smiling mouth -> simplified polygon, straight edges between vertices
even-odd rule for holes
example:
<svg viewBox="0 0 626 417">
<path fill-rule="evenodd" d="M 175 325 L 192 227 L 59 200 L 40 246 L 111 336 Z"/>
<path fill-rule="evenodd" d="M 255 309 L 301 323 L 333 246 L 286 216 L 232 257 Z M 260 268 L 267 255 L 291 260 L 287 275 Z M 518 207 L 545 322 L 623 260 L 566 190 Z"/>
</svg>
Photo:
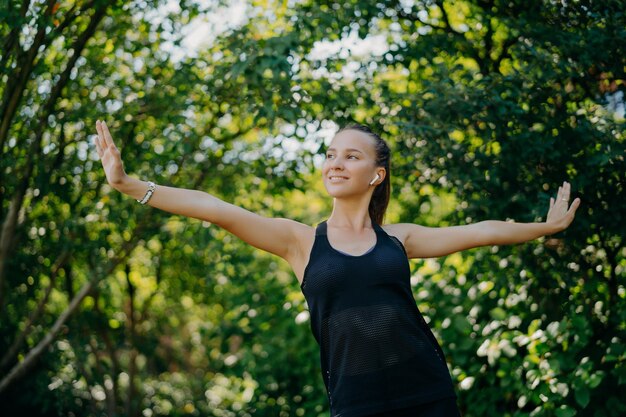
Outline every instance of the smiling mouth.
<svg viewBox="0 0 626 417">
<path fill-rule="evenodd" d="M 339 176 L 329 176 L 329 179 L 332 180 L 345 180 L 349 179 L 347 177 Z"/>
</svg>

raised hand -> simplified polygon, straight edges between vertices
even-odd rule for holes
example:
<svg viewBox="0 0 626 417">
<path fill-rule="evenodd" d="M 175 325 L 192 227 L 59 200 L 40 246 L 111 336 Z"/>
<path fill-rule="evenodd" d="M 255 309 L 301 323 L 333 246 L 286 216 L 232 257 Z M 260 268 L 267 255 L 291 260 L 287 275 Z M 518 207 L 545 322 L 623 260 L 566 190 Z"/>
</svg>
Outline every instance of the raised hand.
<svg viewBox="0 0 626 417">
<path fill-rule="evenodd" d="M 114 188 L 122 184 L 127 177 L 127 175 L 124 170 L 121 154 L 119 150 L 114 143 L 108 128 L 105 123 L 98 120 L 96 123 L 96 129 L 98 134 L 95 140 L 96 149 L 103 166 L 108 183 Z"/>
<path fill-rule="evenodd" d="M 546 222 L 552 224 L 560 231 L 566 229 L 571 223 L 575 217 L 575 213 L 581 202 L 580 198 L 576 198 L 568 209 L 570 194 L 570 190 L 571 186 L 568 182 L 564 181 L 562 186 L 559 187 L 557 194 L 556 200 L 551 197 L 549 210 L 547 215 Z"/>
</svg>

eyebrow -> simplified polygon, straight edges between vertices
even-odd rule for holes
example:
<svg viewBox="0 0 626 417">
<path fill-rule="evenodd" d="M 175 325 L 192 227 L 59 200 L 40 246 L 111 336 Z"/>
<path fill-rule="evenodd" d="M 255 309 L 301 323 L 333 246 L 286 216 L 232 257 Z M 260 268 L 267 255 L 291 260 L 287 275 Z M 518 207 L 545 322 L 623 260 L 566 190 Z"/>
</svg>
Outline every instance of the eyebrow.
<svg viewBox="0 0 626 417">
<path fill-rule="evenodd" d="M 364 153 L 363 152 L 357 149 L 353 148 L 349 148 L 345 150 L 348 151 L 355 151 L 360 153 Z M 327 151 L 336 151 L 336 149 L 331 147 L 332 148 L 328 148 Z"/>
</svg>

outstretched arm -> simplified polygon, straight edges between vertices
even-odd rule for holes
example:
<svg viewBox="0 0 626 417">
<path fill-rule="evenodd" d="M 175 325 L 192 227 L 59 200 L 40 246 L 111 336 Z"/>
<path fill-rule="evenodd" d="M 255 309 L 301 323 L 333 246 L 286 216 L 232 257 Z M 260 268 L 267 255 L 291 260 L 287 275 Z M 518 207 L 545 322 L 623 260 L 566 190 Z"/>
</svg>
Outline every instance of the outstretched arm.
<svg viewBox="0 0 626 417">
<path fill-rule="evenodd" d="M 224 201 L 203 191 L 194 190 L 157 185 L 153 194 L 146 204 L 168 212 L 211 222 L 227 230 L 246 242 L 258 248 L 277 255 L 289 261 L 292 255 L 297 242 L 296 235 L 297 231 L 308 226 L 289 219 L 281 218 L 270 218 L 262 216 Z M 124 171 L 120 152 L 115 144 L 105 123 L 97 121 L 96 126 L 98 135 L 95 141 L 97 152 L 102 162 L 108 182 L 113 188 L 138 200 L 144 196 L 148 188 L 148 183 L 128 176 Z"/>
<path fill-rule="evenodd" d="M 487 237 L 488 245 L 502 245 L 520 243 L 532 240 L 545 235 L 551 235 L 566 229 L 571 223 L 575 217 L 575 213 L 581 202 L 580 198 L 576 198 L 568 209 L 571 187 L 570 183 L 564 181 L 563 184 L 558 190 L 556 200 L 551 196 L 549 210 L 545 222 L 533 223 L 520 223 L 506 222 L 494 220 L 485 221 L 485 233 Z"/>
<path fill-rule="evenodd" d="M 426 258 L 443 256 L 460 251 L 476 247 L 490 245 L 503 245 L 521 243 L 532 240 L 545 235 L 550 235 L 566 229 L 573 220 L 581 201 L 577 197 L 568 210 L 568 203 L 570 192 L 570 183 L 564 182 L 562 187 L 558 189 L 556 200 L 551 197 L 549 210 L 545 222 L 527 223 L 520 223 L 495 220 L 488 220 L 466 225 L 446 227 L 427 227 L 415 224 L 405 223 L 389 225 L 389 230 L 403 241 L 409 258 Z"/>
</svg>

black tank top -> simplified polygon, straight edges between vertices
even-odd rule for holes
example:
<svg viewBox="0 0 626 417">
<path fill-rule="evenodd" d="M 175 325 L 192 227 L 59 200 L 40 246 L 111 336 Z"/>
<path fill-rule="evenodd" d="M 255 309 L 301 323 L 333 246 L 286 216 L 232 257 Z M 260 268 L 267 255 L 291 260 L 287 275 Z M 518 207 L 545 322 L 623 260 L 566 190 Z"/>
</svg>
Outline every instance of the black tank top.
<svg viewBox="0 0 626 417">
<path fill-rule="evenodd" d="M 315 239 L 301 285 L 309 309 L 312 332 L 319 345 L 322 375 L 330 403 L 331 417 L 357 417 L 425 403 L 443 398 L 456 396 L 442 350 L 418 309 L 410 287 L 410 267 L 405 249 L 399 239 L 389 235 L 376 223 L 372 221 L 377 240 L 373 249 L 356 257 L 334 249 L 328 241 L 326 220 L 317 225 Z"/>
</svg>

